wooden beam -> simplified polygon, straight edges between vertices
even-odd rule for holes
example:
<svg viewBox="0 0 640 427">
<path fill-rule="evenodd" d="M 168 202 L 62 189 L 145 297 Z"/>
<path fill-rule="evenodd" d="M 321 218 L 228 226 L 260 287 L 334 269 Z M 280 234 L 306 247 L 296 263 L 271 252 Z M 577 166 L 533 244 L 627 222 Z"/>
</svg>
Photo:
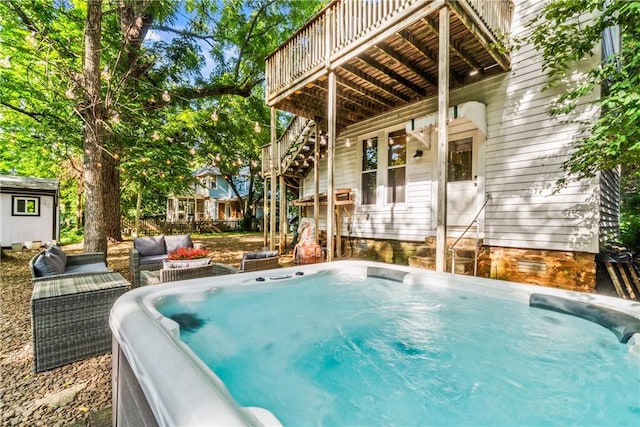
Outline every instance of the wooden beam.
<svg viewBox="0 0 640 427">
<path fill-rule="evenodd" d="M 308 94 L 303 94 L 304 98 L 309 97 L 309 102 L 305 99 L 299 98 L 295 100 L 281 102 L 277 104 L 279 109 L 292 113 L 299 116 L 308 118 L 313 117 L 320 117 L 324 119 L 324 114 L 326 114 L 324 102 L 315 98 Z M 345 127 L 356 122 L 355 118 L 349 118 L 343 115 L 338 118 L 337 124 L 340 128 Z M 311 101 L 312 98 L 315 101 Z"/>
<path fill-rule="evenodd" d="M 408 89 L 419 95 L 423 97 L 427 95 L 427 91 L 419 86 L 415 84 L 401 75 L 375 59 L 365 54 L 361 54 L 359 57 L 360 60 L 396 81 Z"/>
<path fill-rule="evenodd" d="M 409 45 L 433 63 L 437 65 L 438 63 L 437 55 L 433 53 L 429 47 L 406 30 L 403 30 L 398 33 Z M 459 74 L 452 69 L 450 71 L 450 76 L 458 83 L 463 83 L 465 79 Z"/>
<path fill-rule="evenodd" d="M 433 87 L 437 88 L 438 82 L 436 78 L 432 75 L 407 58 L 401 54 L 393 50 L 388 44 L 384 43 L 380 43 L 375 46 L 387 55 L 395 60 L 402 65 L 407 69 L 413 73 L 419 76 Z"/>
<path fill-rule="evenodd" d="M 345 64 L 342 68 L 346 71 L 363 80 L 371 84 L 381 91 L 386 93 L 391 96 L 405 103 L 408 103 L 412 100 L 408 96 L 388 85 L 379 81 L 376 79 L 364 73 L 357 68 L 351 65 Z"/>
<path fill-rule="evenodd" d="M 358 120 L 363 120 L 363 119 L 371 117 L 371 113 L 376 114 L 380 111 L 375 109 L 374 109 L 352 97 L 348 97 L 337 91 L 337 97 L 344 102 L 338 104 L 338 108 L 350 112 L 354 115 L 359 117 Z M 314 87 L 326 93 L 328 89 L 319 84 L 315 83 Z M 359 111 L 365 110 L 369 112 L 369 114 L 363 114 Z M 351 105 L 355 105 L 355 108 L 351 107 Z M 340 111 L 337 112 L 340 114 Z"/>
<path fill-rule="evenodd" d="M 337 77 L 336 80 L 338 85 L 339 85 L 358 94 L 359 95 L 377 104 L 382 106 L 386 109 L 393 108 L 394 104 L 382 97 L 381 97 L 365 88 L 355 84 L 355 83 L 343 78 Z"/>
<path fill-rule="evenodd" d="M 447 217 L 447 172 L 448 138 L 447 120 L 449 99 L 449 42 L 450 14 L 448 6 L 444 6 L 439 12 L 439 52 L 438 73 L 439 77 L 438 96 L 438 139 L 437 162 L 438 177 L 437 186 L 437 201 L 436 256 L 436 271 L 444 272 L 446 268 L 446 239 Z"/>
<path fill-rule="evenodd" d="M 469 55 L 466 51 L 462 50 L 459 43 L 454 40 L 449 40 L 450 47 L 458 57 L 459 57 L 472 68 L 476 70 L 480 73 L 484 75 L 484 67 L 478 62 Z M 425 17 L 422 21 L 424 22 L 429 30 L 436 35 L 440 35 L 439 34 L 438 24 L 430 17 Z"/>
<path fill-rule="evenodd" d="M 323 101 L 326 96 L 326 89 L 319 85 L 314 84 L 313 88 L 306 90 L 298 96 L 294 102 L 314 112 L 313 117 L 319 116 L 323 118 L 326 113 L 326 106 Z M 368 116 L 341 105 L 337 105 L 338 115 L 342 120 L 339 121 L 349 124 L 359 121 Z"/>
</svg>

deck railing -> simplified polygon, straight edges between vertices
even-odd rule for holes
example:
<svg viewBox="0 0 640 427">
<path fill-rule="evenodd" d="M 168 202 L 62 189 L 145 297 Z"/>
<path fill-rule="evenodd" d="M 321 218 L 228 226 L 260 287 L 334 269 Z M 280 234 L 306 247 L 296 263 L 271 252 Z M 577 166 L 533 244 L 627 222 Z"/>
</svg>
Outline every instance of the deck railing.
<svg viewBox="0 0 640 427">
<path fill-rule="evenodd" d="M 363 42 L 393 25 L 413 9 L 420 8 L 434 0 L 334 0 L 326 8 L 291 37 L 278 49 L 266 58 L 267 99 L 287 89 L 298 80 L 322 70 L 331 56 L 338 56 L 343 52 Z M 466 3 L 474 9 L 480 18 L 497 38 L 509 32 L 512 9 L 512 0 L 456 0 Z"/>
</svg>

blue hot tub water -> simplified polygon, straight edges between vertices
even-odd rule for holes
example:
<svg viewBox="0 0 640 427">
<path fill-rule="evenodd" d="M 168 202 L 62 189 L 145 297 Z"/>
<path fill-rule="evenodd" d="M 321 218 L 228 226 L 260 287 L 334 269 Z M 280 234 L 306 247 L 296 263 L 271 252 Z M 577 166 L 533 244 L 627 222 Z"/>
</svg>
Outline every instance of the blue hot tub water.
<svg viewBox="0 0 640 427">
<path fill-rule="evenodd" d="M 346 274 L 321 273 L 289 281 L 248 286 L 224 287 L 202 299 L 179 302 L 180 297 L 168 297 L 157 303 L 157 310 L 182 324 L 180 337 L 220 379 L 241 406 L 256 406 L 268 409 L 286 426 L 309 425 L 545 425 L 638 425 L 640 421 L 640 367 L 638 358 L 606 328 L 582 319 L 532 307 L 519 302 L 437 286 L 409 285 L 373 277 L 363 278 Z"/>
</svg>

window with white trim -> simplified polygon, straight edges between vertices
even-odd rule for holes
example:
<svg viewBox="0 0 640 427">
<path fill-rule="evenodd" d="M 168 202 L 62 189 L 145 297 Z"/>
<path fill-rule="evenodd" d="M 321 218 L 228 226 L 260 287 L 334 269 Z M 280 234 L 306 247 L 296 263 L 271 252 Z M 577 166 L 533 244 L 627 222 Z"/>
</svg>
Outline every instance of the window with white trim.
<svg viewBox="0 0 640 427">
<path fill-rule="evenodd" d="M 466 138 L 449 141 L 448 164 L 448 182 L 468 181 L 473 179 L 472 175 L 473 147 L 473 137 L 468 137 Z"/>
<path fill-rule="evenodd" d="M 387 178 L 387 203 L 404 203 L 406 199 L 406 164 L 407 142 L 406 131 L 403 129 L 388 134 Z"/>
<path fill-rule="evenodd" d="M 362 179 L 361 183 L 362 201 L 362 205 L 376 205 L 377 176 L 378 162 L 378 137 L 373 137 L 362 140 Z"/>
<path fill-rule="evenodd" d="M 12 216 L 40 216 L 40 197 L 14 196 L 12 198 Z"/>
</svg>

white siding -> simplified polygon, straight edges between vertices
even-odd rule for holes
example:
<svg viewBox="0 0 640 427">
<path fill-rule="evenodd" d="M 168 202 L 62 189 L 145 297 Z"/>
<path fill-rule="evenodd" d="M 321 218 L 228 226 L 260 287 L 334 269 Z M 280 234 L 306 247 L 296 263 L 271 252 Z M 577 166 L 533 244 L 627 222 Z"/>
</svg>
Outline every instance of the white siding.
<svg viewBox="0 0 640 427">
<path fill-rule="evenodd" d="M 479 188 L 491 196 L 484 215 L 484 240 L 487 245 L 508 247 L 598 252 L 600 213 L 598 179 L 571 184 L 562 189 L 556 188 L 558 180 L 565 177 L 562 167 L 570 152 L 572 140 L 577 137 L 576 126 L 566 123 L 567 119 L 588 119 L 596 114 L 584 100 L 576 117 L 551 118 L 548 113 L 552 101 L 561 93 L 560 89 L 541 91 L 547 81 L 541 70 L 541 56 L 530 45 L 512 53 L 512 71 L 450 92 L 450 106 L 469 101 L 478 101 L 486 104 L 488 129 L 481 157 Z M 356 195 L 351 236 L 418 241 L 436 233 L 432 224 L 432 197 L 436 196 L 432 188 L 432 161 L 436 144 L 429 151 L 421 142 L 409 137 L 407 151 L 407 203 L 397 206 L 361 206 L 359 202 L 360 172 L 358 139 L 372 134 L 383 135 L 404 125 L 407 121 L 436 111 L 436 99 L 429 99 L 376 117 L 352 126 L 341 133 L 336 149 L 335 188 L 351 188 Z M 544 6 L 542 1 L 515 1 L 512 33 L 519 38 L 527 31 L 524 25 Z M 326 161 L 322 160 L 320 192 L 326 192 Z M 313 173 L 305 181 L 303 195 L 313 195 Z M 587 69 L 600 59 L 598 51 L 591 62 L 577 66 Z M 417 148 L 425 153 L 419 160 L 412 157 Z M 351 148 L 345 146 L 346 138 L 351 140 Z M 606 211 L 615 208 L 611 203 L 607 203 Z M 323 207 L 321 214 L 325 219 L 327 210 Z"/>
<path fill-rule="evenodd" d="M 13 243 L 19 243 L 27 241 L 48 241 L 56 238 L 55 233 L 54 224 L 57 223 L 57 212 L 54 197 L 46 195 L 21 193 L 16 195 L 27 197 L 38 197 L 40 200 L 39 208 L 41 213 L 37 216 L 14 216 L 12 212 L 12 197 L 17 194 L 3 193 L 0 196 L 0 246 L 9 246 Z"/>
</svg>

